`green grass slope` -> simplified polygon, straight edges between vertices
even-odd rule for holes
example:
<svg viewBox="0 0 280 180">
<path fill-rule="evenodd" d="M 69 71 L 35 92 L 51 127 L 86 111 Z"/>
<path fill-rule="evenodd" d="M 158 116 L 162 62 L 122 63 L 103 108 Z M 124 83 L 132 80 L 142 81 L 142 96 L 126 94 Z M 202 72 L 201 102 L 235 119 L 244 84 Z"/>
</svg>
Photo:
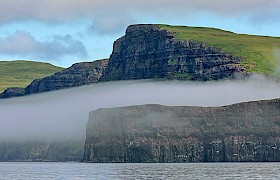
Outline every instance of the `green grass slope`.
<svg viewBox="0 0 280 180">
<path fill-rule="evenodd" d="M 219 30 L 221 29 L 192 27 L 180 26 L 158 25 L 162 29 L 170 31 L 174 33 L 176 38 L 183 40 L 189 40 L 203 43 L 208 46 L 214 47 L 230 53 L 235 56 L 242 57 L 242 61 L 240 65 L 246 67 L 248 72 L 254 72 L 272 76 L 275 77 L 280 78 L 280 37 L 257 36 L 253 35 L 238 34 L 227 31 Z"/>
<path fill-rule="evenodd" d="M 1 92 L 7 88 L 12 87 L 24 87 L 31 83 L 34 79 L 36 79 L 44 77 L 55 73 L 56 72 L 60 71 L 64 68 L 58 67 L 57 67 L 48 63 L 47 63 L 28 61 L 18 60 L 20 61 L 0 61 L 0 92 Z"/>
</svg>

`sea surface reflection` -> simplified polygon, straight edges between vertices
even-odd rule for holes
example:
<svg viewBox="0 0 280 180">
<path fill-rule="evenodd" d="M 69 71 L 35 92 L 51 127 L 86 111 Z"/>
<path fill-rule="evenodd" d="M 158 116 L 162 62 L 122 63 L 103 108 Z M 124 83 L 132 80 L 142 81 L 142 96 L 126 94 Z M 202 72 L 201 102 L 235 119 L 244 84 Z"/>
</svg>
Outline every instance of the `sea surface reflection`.
<svg viewBox="0 0 280 180">
<path fill-rule="evenodd" d="M 280 163 L 193 163 L 171 164 L 173 163 L 165 164 L 156 164 L 152 163 L 148 164 L 112 164 L 78 163 L 28 163 L 22 162 L 12 163 L 4 162 L 0 164 L 0 179 L 172 179 L 176 180 L 181 179 L 280 179 Z"/>
</svg>

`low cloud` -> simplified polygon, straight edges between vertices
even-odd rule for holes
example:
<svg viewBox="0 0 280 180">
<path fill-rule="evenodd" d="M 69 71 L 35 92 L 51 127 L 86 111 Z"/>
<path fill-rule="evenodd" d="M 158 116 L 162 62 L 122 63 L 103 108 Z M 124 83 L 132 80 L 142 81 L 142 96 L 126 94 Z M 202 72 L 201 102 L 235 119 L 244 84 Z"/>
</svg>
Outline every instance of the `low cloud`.
<svg viewBox="0 0 280 180">
<path fill-rule="evenodd" d="M 57 60 L 64 56 L 75 55 L 83 58 L 87 56 L 86 49 L 82 42 L 74 39 L 69 35 L 61 36 L 53 36 L 50 40 L 46 41 L 40 41 L 34 38 L 29 32 L 23 31 L 16 31 L 15 33 L 9 36 L 4 38 L 0 38 L 0 53 L 3 55 L 19 56 L 34 59 L 38 58 L 45 59 L 52 59 Z"/>
<path fill-rule="evenodd" d="M 88 120 L 89 112 L 98 108 L 103 108 L 133 105 L 150 104 L 175 105 L 186 106 L 220 106 L 247 101 L 280 98 L 280 83 L 261 76 L 255 76 L 247 80 L 239 81 L 192 82 L 184 81 L 155 81 L 149 80 L 143 81 L 125 81 L 101 83 L 58 91 L 4 100 L 0 100 L 0 139 L 9 140 L 19 140 L 23 138 L 29 139 L 62 138 L 85 138 L 85 127 Z"/>
</svg>

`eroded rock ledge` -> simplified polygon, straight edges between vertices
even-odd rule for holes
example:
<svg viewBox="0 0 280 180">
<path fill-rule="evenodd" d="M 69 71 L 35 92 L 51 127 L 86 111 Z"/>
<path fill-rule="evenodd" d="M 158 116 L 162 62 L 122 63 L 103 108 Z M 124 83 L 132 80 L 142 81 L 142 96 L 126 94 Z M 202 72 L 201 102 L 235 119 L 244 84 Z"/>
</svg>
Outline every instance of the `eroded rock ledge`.
<svg viewBox="0 0 280 180">
<path fill-rule="evenodd" d="M 157 105 L 147 105 L 126 107 L 107 109 L 99 109 L 90 113 L 89 121 L 87 125 L 87 130 L 83 161 L 86 162 L 191 162 L 249 162 L 280 161 L 280 98 L 275 100 L 259 101 L 246 103 L 242 103 L 221 107 L 172 107 Z"/>
</svg>

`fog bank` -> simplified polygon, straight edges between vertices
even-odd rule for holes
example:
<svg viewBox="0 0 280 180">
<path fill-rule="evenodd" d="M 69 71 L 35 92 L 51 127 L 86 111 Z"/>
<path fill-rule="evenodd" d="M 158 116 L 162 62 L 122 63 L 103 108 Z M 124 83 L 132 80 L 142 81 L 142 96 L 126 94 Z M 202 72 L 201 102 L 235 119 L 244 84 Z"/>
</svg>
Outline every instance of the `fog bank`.
<svg viewBox="0 0 280 180">
<path fill-rule="evenodd" d="M 188 106 L 220 106 L 247 101 L 267 99 L 280 98 L 280 82 L 273 81 L 260 76 L 255 76 L 247 80 L 239 81 L 192 82 L 184 81 L 154 81 L 150 80 L 132 81 L 125 81 L 101 83 L 75 88 L 10 99 L 0 100 L 0 140 L 23 139 L 60 138 L 79 138 L 85 136 L 85 126 L 87 122 L 89 112 L 98 108 L 114 107 L 145 104 L 179 105 Z"/>
</svg>

